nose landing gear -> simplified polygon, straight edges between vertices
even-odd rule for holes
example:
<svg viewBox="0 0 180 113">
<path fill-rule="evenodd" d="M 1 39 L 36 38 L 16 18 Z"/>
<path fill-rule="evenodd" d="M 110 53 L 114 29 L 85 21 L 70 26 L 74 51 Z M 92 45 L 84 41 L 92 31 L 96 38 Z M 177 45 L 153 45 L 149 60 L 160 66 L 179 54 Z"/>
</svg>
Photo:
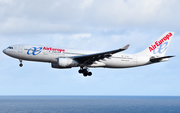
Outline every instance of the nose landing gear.
<svg viewBox="0 0 180 113">
<path fill-rule="evenodd" d="M 19 66 L 22 67 L 23 66 L 22 61 L 22 59 L 19 59 L 20 63 Z"/>
<path fill-rule="evenodd" d="M 80 74 L 83 74 L 84 77 L 91 76 L 92 74 L 92 72 L 89 72 L 88 68 L 86 67 L 81 67 L 79 71 Z"/>
</svg>

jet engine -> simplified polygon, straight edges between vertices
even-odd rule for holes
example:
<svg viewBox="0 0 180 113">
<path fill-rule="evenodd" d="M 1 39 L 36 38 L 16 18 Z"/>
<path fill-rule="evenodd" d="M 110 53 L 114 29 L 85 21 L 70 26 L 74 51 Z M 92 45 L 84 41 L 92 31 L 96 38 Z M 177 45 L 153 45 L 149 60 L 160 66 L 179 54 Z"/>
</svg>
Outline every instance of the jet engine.
<svg viewBox="0 0 180 113">
<path fill-rule="evenodd" d="M 58 62 L 56 63 L 52 63 L 52 68 L 67 68 L 76 67 L 80 64 L 78 62 L 70 58 L 58 58 Z"/>
</svg>

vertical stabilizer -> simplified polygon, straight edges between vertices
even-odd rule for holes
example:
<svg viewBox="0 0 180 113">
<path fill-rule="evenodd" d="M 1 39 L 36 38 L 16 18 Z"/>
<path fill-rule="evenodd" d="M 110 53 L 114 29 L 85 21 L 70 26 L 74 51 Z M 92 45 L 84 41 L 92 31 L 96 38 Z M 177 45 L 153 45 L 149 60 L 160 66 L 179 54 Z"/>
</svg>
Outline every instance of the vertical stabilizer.
<svg viewBox="0 0 180 113">
<path fill-rule="evenodd" d="M 136 54 L 140 55 L 148 55 L 153 56 L 160 57 L 164 56 L 167 50 L 172 38 L 174 34 L 174 32 L 166 32 L 161 36 L 153 43 L 147 48 L 143 51 L 139 53 Z"/>
</svg>

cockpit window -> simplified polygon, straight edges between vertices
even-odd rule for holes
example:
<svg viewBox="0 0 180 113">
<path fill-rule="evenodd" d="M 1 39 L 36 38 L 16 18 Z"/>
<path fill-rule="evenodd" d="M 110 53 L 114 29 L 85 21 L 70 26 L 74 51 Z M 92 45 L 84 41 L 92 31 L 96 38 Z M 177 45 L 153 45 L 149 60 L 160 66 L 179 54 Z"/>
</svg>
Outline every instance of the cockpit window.
<svg viewBox="0 0 180 113">
<path fill-rule="evenodd" d="M 13 47 L 9 47 L 6 49 L 13 49 Z"/>
</svg>

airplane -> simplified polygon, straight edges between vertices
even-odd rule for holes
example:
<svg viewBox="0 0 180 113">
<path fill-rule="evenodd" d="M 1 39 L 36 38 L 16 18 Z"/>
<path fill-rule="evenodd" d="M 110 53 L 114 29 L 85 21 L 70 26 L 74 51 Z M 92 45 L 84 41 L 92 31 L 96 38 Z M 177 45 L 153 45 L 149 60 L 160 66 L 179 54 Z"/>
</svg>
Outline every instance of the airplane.
<svg viewBox="0 0 180 113">
<path fill-rule="evenodd" d="M 51 67 L 53 68 L 62 69 L 76 67 L 80 67 L 79 72 L 78 70 L 79 73 L 84 75 L 84 77 L 93 75 L 91 74 L 93 73 L 89 71 L 89 68 L 101 67 L 108 68 L 127 68 L 141 66 L 157 63 L 170 60 L 168 59 L 175 56 L 164 56 L 174 34 L 174 32 L 166 32 L 161 36 L 154 42 L 144 50 L 141 52 L 133 54 L 127 54 L 121 53 L 123 54 L 117 53 L 128 49 L 129 45 L 129 44 L 122 48 L 110 51 L 102 52 L 80 50 L 78 50 L 59 48 L 49 47 L 45 46 L 27 45 L 14 45 L 10 46 L 3 50 L 4 53 L 9 56 L 14 58 L 19 59 L 20 63 L 19 66 L 23 67 L 22 60 L 45 62 L 51 63 Z"/>
</svg>

